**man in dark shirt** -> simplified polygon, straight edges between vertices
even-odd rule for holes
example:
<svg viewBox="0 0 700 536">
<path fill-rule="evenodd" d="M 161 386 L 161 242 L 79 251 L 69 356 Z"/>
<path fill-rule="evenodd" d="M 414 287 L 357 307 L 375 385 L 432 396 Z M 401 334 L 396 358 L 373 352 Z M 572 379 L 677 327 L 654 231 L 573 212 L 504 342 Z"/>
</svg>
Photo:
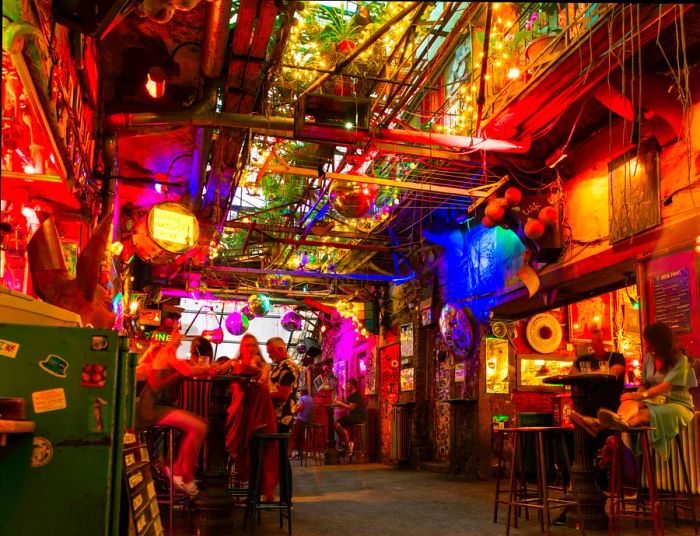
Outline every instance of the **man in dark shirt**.
<svg viewBox="0 0 700 536">
<path fill-rule="evenodd" d="M 346 429 L 353 424 L 357 424 L 364 423 L 367 418 L 367 412 L 362 394 L 358 390 L 358 385 L 356 379 L 352 378 L 347 380 L 345 388 L 346 395 L 345 400 L 336 402 L 334 406 L 349 410 L 348 414 L 340 417 L 335 423 L 335 428 L 341 440 L 338 450 L 342 452 L 347 450 L 351 457 L 353 445 L 349 440 L 349 436 Z"/>
<path fill-rule="evenodd" d="M 613 375 L 617 378 L 614 384 L 603 382 L 592 387 L 591 396 L 596 401 L 598 406 L 607 408 L 615 411 L 619 405 L 619 401 L 624 389 L 624 382 L 626 365 L 624 357 L 621 353 L 606 351 L 603 341 L 603 335 L 601 329 L 597 329 L 592 332 L 591 339 L 591 346 L 594 352 L 580 356 L 576 359 L 569 374 L 581 374 L 581 369 L 590 368 L 590 373 L 600 373 L 601 364 L 607 364 L 609 374 Z"/>
</svg>

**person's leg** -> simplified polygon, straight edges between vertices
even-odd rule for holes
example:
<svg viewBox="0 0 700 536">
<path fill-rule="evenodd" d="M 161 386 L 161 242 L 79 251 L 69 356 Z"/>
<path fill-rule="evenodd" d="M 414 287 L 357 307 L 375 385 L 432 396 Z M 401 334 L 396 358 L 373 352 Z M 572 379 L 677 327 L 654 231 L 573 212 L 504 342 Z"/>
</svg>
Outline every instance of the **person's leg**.
<svg viewBox="0 0 700 536">
<path fill-rule="evenodd" d="M 617 411 L 617 413 L 625 419 L 628 423 L 637 416 L 641 409 L 646 407 L 641 402 L 633 400 L 624 400 L 620 405 Z"/>
<path fill-rule="evenodd" d="M 181 431 L 183 435 L 177 459 L 172 469 L 175 474 L 180 474 L 183 478 L 184 482 L 188 483 L 194 481 L 194 470 L 201 447 L 208 431 L 208 426 L 206 422 L 196 415 L 184 410 L 177 409 L 169 413 L 160 420 L 159 424 L 172 427 Z"/>
<path fill-rule="evenodd" d="M 339 436 L 341 440 L 341 445 L 347 444 L 348 440 L 348 433 L 343 427 L 341 424 L 341 421 L 336 421 L 335 424 L 335 429 Z"/>
<path fill-rule="evenodd" d="M 639 409 L 637 414 L 627 420 L 628 424 L 632 427 L 637 426 L 645 426 L 650 424 L 650 413 L 648 408 L 644 407 Z"/>
</svg>

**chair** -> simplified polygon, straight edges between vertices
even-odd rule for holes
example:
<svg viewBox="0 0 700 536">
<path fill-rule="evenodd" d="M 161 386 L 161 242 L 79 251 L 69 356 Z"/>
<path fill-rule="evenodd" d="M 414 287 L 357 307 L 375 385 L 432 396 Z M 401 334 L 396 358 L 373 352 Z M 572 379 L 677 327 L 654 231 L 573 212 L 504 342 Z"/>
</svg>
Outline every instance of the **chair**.
<svg viewBox="0 0 700 536">
<path fill-rule="evenodd" d="M 291 472 L 287 473 L 288 464 L 287 449 L 289 433 L 257 433 L 252 436 L 250 443 L 252 475 L 247 498 L 243 527 L 244 529 L 250 519 L 250 534 L 254 533 L 256 521 L 260 524 L 260 512 L 264 510 L 279 510 L 280 528 L 283 528 L 285 516 L 288 524 L 288 534 L 292 535 L 292 517 L 291 513 L 292 503 L 292 493 Z M 279 500 L 274 502 L 261 502 L 261 487 L 263 471 L 263 455 L 265 444 L 271 441 L 278 441 L 279 467 Z"/>
<path fill-rule="evenodd" d="M 570 469 L 569 455 L 564 440 L 563 432 L 570 429 L 559 427 L 525 427 L 507 428 L 502 432 L 513 434 L 513 449 L 510 473 L 507 506 L 506 530 L 505 535 L 509 535 L 511 519 L 514 507 L 519 513 L 519 509 L 533 509 L 538 510 L 541 530 L 549 536 L 551 519 L 550 509 L 575 507 L 580 520 L 582 516 L 576 492 L 572 490 L 575 499 L 549 497 L 550 486 L 547 482 L 544 449 L 544 434 L 549 433 L 558 434 L 567 469 Z M 537 489 L 532 491 L 516 483 L 516 467 L 523 467 L 523 458 L 526 449 L 519 447 L 529 435 L 533 437 L 536 463 Z M 495 514 L 497 514 L 497 507 L 500 501 L 500 480 L 497 485 L 495 507 Z M 585 528 L 580 526 L 581 533 L 585 535 Z M 514 525 L 517 529 L 517 514 L 514 520 Z M 520 479 L 524 478 L 524 471 L 521 471 Z"/>
<path fill-rule="evenodd" d="M 326 438 L 325 425 L 318 423 L 311 423 L 307 424 L 302 424 L 302 443 L 299 447 L 300 466 L 307 466 L 309 457 L 314 458 L 318 465 L 322 465 L 325 447 Z"/>
<path fill-rule="evenodd" d="M 638 482 L 638 491 L 633 510 L 629 508 L 630 502 L 626 502 L 623 489 L 622 458 L 623 453 L 621 431 L 613 430 L 612 443 L 612 459 L 610 479 L 609 506 L 609 519 L 608 532 L 610 536 L 615 529 L 619 534 L 619 520 L 624 517 L 635 519 L 635 526 L 638 526 L 639 520 L 648 520 L 652 522 L 654 536 L 663 536 L 664 532 L 663 517 L 663 511 L 657 486 L 653 455 L 647 433 L 654 428 L 647 426 L 631 427 L 627 432 L 632 436 L 639 436 L 641 448 L 642 466 L 640 471 L 636 471 Z M 648 491 L 647 501 L 643 500 L 641 486 L 641 471 L 645 474 Z"/>
</svg>

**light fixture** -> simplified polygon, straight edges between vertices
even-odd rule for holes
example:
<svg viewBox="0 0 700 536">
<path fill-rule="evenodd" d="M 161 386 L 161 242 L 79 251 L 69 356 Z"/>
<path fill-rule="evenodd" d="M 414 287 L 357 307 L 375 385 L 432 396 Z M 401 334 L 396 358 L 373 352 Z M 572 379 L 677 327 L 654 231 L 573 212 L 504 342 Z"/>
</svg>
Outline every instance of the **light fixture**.
<svg viewBox="0 0 700 536">
<path fill-rule="evenodd" d="M 629 296 L 629 300 L 631 304 L 633 309 L 637 310 L 640 308 L 640 304 L 639 300 L 636 299 L 631 296 Z"/>
<path fill-rule="evenodd" d="M 545 164 L 550 168 L 554 168 L 563 160 L 569 155 L 565 152 L 568 147 L 565 146 L 558 149 L 553 153 L 546 159 Z"/>
<path fill-rule="evenodd" d="M 124 248 L 124 244 L 119 241 L 114 241 L 111 246 L 111 250 L 112 254 L 117 256 L 121 254 Z"/>
<path fill-rule="evenodd" d="M 151 97 L 155 99 L 162 97 L 164 95 L 165 89 L 166 73 L 164 69 L 155 65 L 148 71 L 146 85 L 146 90 Z"/>
</svg>

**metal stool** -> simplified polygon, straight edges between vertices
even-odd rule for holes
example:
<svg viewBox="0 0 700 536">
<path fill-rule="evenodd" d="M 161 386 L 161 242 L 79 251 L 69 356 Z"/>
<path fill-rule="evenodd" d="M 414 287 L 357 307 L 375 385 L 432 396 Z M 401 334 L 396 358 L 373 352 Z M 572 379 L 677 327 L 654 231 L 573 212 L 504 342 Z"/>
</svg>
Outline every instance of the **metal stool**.
<svg viewBox="0 0 700 536">
<path fill-rule="evenodd" d="M 367 455 L 367 423 L 357 423 L 351 425 L 348 431 L 349 435 L 349 441 L 354 442 L 353 453 L 348 458 L 348 463 L 352 463 L 352 460 L 357 457 L 360 461 L 360 463 L 365 463 Z"/>
<path fill-rule="evenodd" d="M 173 528 L 173 511 L 175 502 L 173 476 L 173 448 L 174 428 L 168 426 L 155 425 L 137 429 L 137 431 L 144 435 L 148 449 L 151 469 L 155 480 L 161 484 L 167 481 L 167 490 L 164 494 L 161 486 L 157 490 L 157 500 L 159 505 L 167 505 L 168 511 L 168 534 L 172 534 Z M 161 443 L 167 453 L 165 463 L 171 469 L 169 477 L 164 473 L 161 467 L 154 462 L 159 456 L 159 443 Z"/>
<path fill-rule="evenodd" d="M 627 432 L 631 435 L 639 435 L 641 442 L 642 470 L 644 471 L 648 488 L 648 502 L 643 502 L 641 496 L 641 482 L 640 471 L 636 471 L 638 475 L 638 491 L 633 510 L 629 509 L 624 497 L 622 486 L 623 479 L 622 470 L 622 456 L 623 452 L 621 432 L 614 429 L 612 439 L 612 447 L 613 451 L 610 481 L 610 500 L 608 534 L 612 534 L 615 528 L 619 534 L 619 518 L 624 517 L 635 519 L 635 526 L 638 526 L 638 520 L 650 520 L 653 525 L 653 532 L 655 536 L 663 536 L 664 532 L 663 519 L 663 512 L 656 482 L 654 461 L 647 432 L 654 429 L 648 426 L 631 427 Z"/>
<path fill-rule="evenodd" d="M 550 498 L 549 493 L 549 487 L 546 475 L 543 438 L 545 433 L 552 432 L 560 434 L 560 438 L 566 466 L 570 469 L 569 456 L 561 432 L 569 429 L 558 427 L 517 427 L 503 430 L 513 434 L 513 451 L 511 463 L 509 494 L 505 536 L 509 535 L 511 519 L 513 508 L 536 509 L 540 514 L 540 529 L 549 536 L 550 532 L 550 510 L 575 506 L 579 519 L 582 518 L 578 498 L 573 490 L 574 500 L 562 498 Z M 537 488 L 536 496 L 522 496 L 518 491 L 518 487 L 516 483 L 516 467 L 520 463 L 520 450 L 519 445 L 527 434 L 532 434 L 535 441 Z M 585 535 L 585 528 L 580 525 L 579 530 Z M 517 515 L 514 519 L 514 524 L 517 529 Z"/>
<path fill-rule="evenodd" d="M 326 437 L 325 428 L 324 424 L 314 423 L 302 424 L 303 438 L 301 448 L 299 448 L 300 466 L 307 466 L 309 457 L 314 458 L 318 465 L 322 465 L 324 453 Z"/>
<path fill-rule="evenodd" d="M 254 533 L 256 521 L 260 522 L 260 511 L 265 510 L 279 510 L 280 529 L 282 528 L 285 516 L 288 524 L 288 534 L 292 535 L 292 517 L 291 513 L 292 501 L 291 474 L 287 475 L 284 470 L 288 467 L 287 448 L 289 433 L 257 433 L 252 436 L 250 444 L 252 475 L 252 480 L 249 484 L 248 496 L 244 516 L 243 529 L 250 518 L 250 534 Z M 264 467 L 262 462 L 265 443 L 271 441 L 278 441 L 280 496 L 279 500 L 274 502 L 262 502 L 260 489 Z"/>
</svg>

